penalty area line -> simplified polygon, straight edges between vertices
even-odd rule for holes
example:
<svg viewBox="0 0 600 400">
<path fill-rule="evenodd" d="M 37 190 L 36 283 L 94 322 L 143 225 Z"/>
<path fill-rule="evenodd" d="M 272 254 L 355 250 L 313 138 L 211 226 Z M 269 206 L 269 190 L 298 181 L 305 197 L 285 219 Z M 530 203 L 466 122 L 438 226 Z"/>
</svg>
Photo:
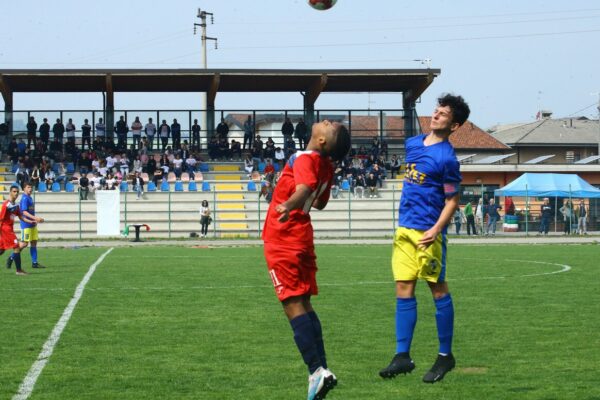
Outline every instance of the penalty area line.
<svg viewBox="0 0 600 400">
<path fill-rule="evenodd" d="M 69 321 L 72 314 L 77 304 L 80 299 L 87 284 L 98 266 L 114 248 L 110 248 L 97 259 L 90 267 L 88 271 L 77 287 L 71 300 L 68 304 L 59 320 L 53 329 L 47 340 L 44 344 L 41 351 L 22 382 L 17 392 L 12 398 L 12 400 L 25 400 L 29 398 L 33 390 L 37 380 L 53 352 L 55 346 L 58 342 L 63 331 Z"/>
</svg>

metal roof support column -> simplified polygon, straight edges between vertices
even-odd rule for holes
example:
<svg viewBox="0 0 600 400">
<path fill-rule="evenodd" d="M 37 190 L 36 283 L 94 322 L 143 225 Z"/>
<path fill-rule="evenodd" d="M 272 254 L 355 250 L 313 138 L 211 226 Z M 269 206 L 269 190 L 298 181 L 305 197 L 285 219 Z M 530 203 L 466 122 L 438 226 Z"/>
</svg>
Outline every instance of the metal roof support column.
<svg viewBox="0 0 600 400">
<path fill-rule="evenodd" d="M 8 128 L 8 132 L 12 137 L 13 125 L 13 93 L 10 87 L 6 81 L 0 73 L 0 91 L 2 95 L 4 102 L 4 121 Z"/>
<path fill-rule="evenodd" d="M 325 87 L 328 79 L 327 74 L 322 74 L 311 86 L 304 95 L 304 119 L 308 129 L 309 138 L 312 130 L 312 126 L 315 121 L 315 112 L 314 105 L 318 97 Z"/>
<path fill-rule="evenodd" d="M 405 137 L 406 139 L 416 135 L 420 132 L 417 132 L 417 121 L 416 104 L 414 100 L 412 100 L 410 94 L 406 92 L 403 92 L 403 109 L 404 129 Z"/>
<path fill-rule="evenodd" d="M 218 91 L 220 83 L 220 74 L 216 73 L 213 77 L 211 82 L 210 87 L 207 93 L 207 99 L 206 122 L 207 126 L 205 127 L 207 134 L 207 138 L 215 136 L 215 101 Z"/>
<path fill-rule="evenodd" d="M 115 127 L 114 114 L 115 109 L 114 106 L 114 94 L 112 76 L 111 74 L 107 74 L 106 77 L 106 114 L 105 119 L 106 133 L 107 137 L 114 138 L 114 125 Z"/>
</svg>

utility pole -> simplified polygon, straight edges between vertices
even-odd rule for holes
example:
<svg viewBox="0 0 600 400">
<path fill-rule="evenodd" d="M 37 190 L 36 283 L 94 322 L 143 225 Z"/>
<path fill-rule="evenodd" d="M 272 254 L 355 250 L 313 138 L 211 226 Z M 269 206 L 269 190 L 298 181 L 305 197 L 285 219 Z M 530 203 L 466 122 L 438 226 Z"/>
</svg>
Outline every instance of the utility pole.
<svg viewBox="0 0 600 400">
<path fill-rule="evenodd" d="M 207 51 L 206 44 L 207 40 L 214 40 L 215 44 L 215 49 L 218 49 L 217 38 L 211 37 L 206 36 L 207 18 L 208 14 L 211 19 L 211 24 L 214 24 L 214 18 L 213 13 L 203 11 L 199 7 L 197 17 L 201 19 L 201 23 L 194 23 L 194 35 L 196 35 L 197 26 L 201 26 L 201 41 L 202 45 L 201 58 L 201 62 L 202 68 L 207 69 Z M 207 130 L 207 116 L 206 112 L 207 108 L 207 95 L 205 91 L 201 97 L 201 106 L 202 110 L 201 119 L 201 128 Z"/>
</svg>

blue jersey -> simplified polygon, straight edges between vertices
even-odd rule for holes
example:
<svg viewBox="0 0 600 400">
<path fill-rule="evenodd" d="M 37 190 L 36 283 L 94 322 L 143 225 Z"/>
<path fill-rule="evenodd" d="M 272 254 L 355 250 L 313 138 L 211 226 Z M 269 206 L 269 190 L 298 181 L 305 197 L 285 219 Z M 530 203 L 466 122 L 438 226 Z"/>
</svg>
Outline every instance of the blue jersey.
<svg viewBox="0 0 600 400">
<path fill-rule="evenodd" d="M 459 192 L 461 179 L 460 166 L 458 162 L 452 145 L 447 141 L 425 146 L 424 141 L 426 134 L 407 139 L 406 144 L 406 168 L 399 210 L 399 226 L 419 230 L 427 230 L 434 226 L 440 216 L 445 204 L 445 199 L 453 196 Z"/>
<path fill-rule="evenodd" d="M 21 211 L 21 213 L 25 211 L 32 215 L 35 215 L 35 207 L 34 202 L 31 196 L 23 193 L 20 203 L 19 207 Z M 20 218 L 20 223 L 21 229 L 31 228 L 35 226 L 35 224 L 29 223 Z"/>
</svg>

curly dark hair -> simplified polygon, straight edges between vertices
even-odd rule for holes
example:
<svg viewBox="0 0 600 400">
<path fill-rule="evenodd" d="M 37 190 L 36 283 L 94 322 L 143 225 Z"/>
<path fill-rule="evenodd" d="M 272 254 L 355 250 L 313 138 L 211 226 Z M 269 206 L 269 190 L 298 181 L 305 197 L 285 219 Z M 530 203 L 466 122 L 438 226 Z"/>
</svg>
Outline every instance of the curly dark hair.
<svg viewBox="0 0 600 400">
<path fill-rule="evenodd" d="M 351 146 L 351 137 L 349 132 L 347 128 L 343 125 L 339 124 L 336 130 L 336 141 L 330 154 L 331 159 L 334 161 L 341 161 L 345 158 L 349 151 Z"/>
<path fill-rule="evenodd" d="M 441 106 L 447 106 L 451 109 L 452 113 L 452 121 L 461 125 L 467 120 L 470 114 L 470 109 L 468 105 L 465 101 L 463 97 L 459 95 L 458 96 L 446 93 L 447 94 L 442 94 L 442 96 L 438 98 L 438 104 Z"/>
</svg>

